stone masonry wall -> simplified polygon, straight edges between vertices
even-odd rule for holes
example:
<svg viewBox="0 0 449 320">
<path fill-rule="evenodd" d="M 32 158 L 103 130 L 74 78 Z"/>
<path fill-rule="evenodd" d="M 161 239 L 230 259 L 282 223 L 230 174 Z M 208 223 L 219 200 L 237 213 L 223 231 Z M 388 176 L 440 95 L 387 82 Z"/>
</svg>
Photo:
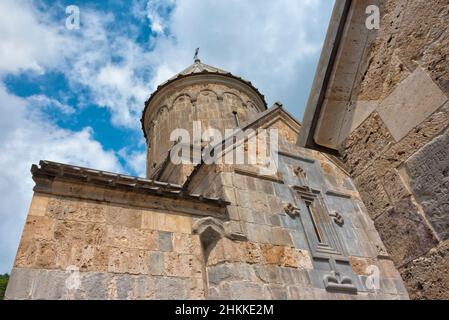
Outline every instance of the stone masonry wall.
<svg viewBox="0 0 449 320">
<path fill-rule="evenodd" d="M 36 193 L 33 198 L 6 294 L 6 299 L 204 299 L 203 261 L 200 243 L 197 235 L 192 235 L 192 218 L 189 216 L 156 210 L 135 208 L 73 198 L 53 196 Z"/>
<path fill-rule="evenodd" d="M 213 246 L 206 258 L 209 298 L 241 299 L 250 297 L 260 299 L 407 299 L 408 296 L 400 276 L 383 245 L 360 197 L 348 175 L 329 159 L 321 153 L 297 147 L 288 140 L 289 134 L 280 140 L 281 151 L 278 176 L 262 177 L 250 166 L 239 165 L 235 166 L 227 165 L 206 166 L 198 173 L 198 181 L 193 182 L 195 193 L 208 192 L 212 184 L 220 196 L 231 203 L 228 207 L 229 221 L 225 223 L 225 230 L 243 235 L 244 239 L 232 240 L 223 236 Z M 357 294 L 326 290 L 323 277 L 331 272 L 332 266 L 313 255 L 308 237 L 315 236 L 305 223 L 308 218 L 306 209 L 295 196 L 294 186 L 305 185 L 319 189 L 329 214 L 336 211 L 340 212 L 344 220 L 344 224 L 337 226 L 331 218 L 327 218 L 325 223 L 334 224 L 339 238 L 343 244 L 347 260 L 336 264 L 337 271 L 342 275 L 350 277 L 357 290 Z M 370 270 L 373 266 L 378 268 L 380 280 L 378 290 L 373 290 L 367 287 L 367 277 L 372 274 Z M 288 203 L 299 207 L 298 216 L 291 216 L 285 211 Z M 289 131 L 282 122 L 275 122 L 276 127 Z M 299 175 L 294 171 L 300 166 L 304 171 Z"/>
<path fill-rule="evenodd" d="M 433 1 L 399 1 L 383 0 L 381 27 L 368 53 L 367 62 L 361 72 L 364 76 L 353 88 L 352 104 L 364 105 L 368 101 L 376 105 L 373 112 L 345 139 L 340 147 L 341 158 L 354 180 L 377 230 L 406 283 L 407 289 L 413 299 L 449 299 L 449 279 L 447 272 L 449 268 L 447 247 L 449 243 L 449 154 L 447 150 L 449 143 L 449 33 L 447 18 L 449 14 L 449 0 Z"/>
</svg>

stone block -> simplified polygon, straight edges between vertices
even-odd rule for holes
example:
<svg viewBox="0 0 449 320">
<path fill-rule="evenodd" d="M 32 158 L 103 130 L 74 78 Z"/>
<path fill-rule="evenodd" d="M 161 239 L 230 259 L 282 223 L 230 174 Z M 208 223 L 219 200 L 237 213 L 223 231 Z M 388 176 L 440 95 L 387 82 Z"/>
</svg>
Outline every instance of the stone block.
<svg viewBox="0 0 449 320">
<path fill-rule="evenodd" d="M 53 270 L 40 270 L 36 275 L 36 277 L 33 288 L 32 297 L 33 300 L 61 300 L 65 298 L 68 288 L 66 284 L 66 280 L 68 279 L 69 273 L 63 271 Z"/>
<path fill-rule="evenodd" d="M 398 171 L 395 169 L 385 175 L 383 183 L 383 187 L 390 199 L 391 203 L 396 203 L 402 199 L 407 197 L 411 194 L 400 175 Z"/>
<path fill-rule="evenodd" d="M 38 193 L 34 193 L 28 214 L 30 216 L 45 216 L 47 209 L 49 198 L 47 195 Z"/>
<path fill-rule="evenodd" d="M 108 268 L 109 250 L 109 246 L 101 246 L 83 245 L 75 244 L 71 246 L 70 244 L 66 245 L 58 243 L 56 245 L 56 263 L 57 267 L 64 269 L 71 266 L 77 266 L 80 271 L 87 271 L 106 272 Z"/>
<path fill-rule="evenodd" d="M 84 200 L 80 200 L 76 201 L 71 199 L 63 198 L 50 198 L 48 202 L 46 214 L 51 217 L 57 219 L 70 220 L 84 222 L 93 222 L 104 223 L 106 220 L 106 205 L 88 201 Z"/>
<path fill-rule="evenodd" d="M 401 201 L 378 218 L 375 221 L 376 228 L 382 237 L 384 243 L 393 260 L 397 265 L 401 265 L 425 253 L 437 244 L 437 241 L 433 234 L 420 214 L 417 208 L 410 197 Z"/>
<path fill-rule="evenodd" d="M 164 255 L 162 252 L 154 251 L 153 252 L 149 252 L 149 264 L 148 271 L 149 269 L 149 274 L 154 275 L 163 275 L 164 271 Z"/>
<path fill-rule="evenodd" d="M 10 300 L 23 300 L 31 298 L 32 290 L 34 286 L 35 279 L 37 278 L 37 275 L 40 271 L 36 269 L 24 268 L 19 268 L 15 267 L 12 271 L 8 283 L 5 294 L 5 299 Z"/>
<path fill-rule="evenodd" d="M 140 276 L 133 276 L 135 277 L 133 294 L 133 298 L 139 300 L 143 300 L 154 299 L 155 295 L 155 278 L 143 275 L 142 275 Z"/>
<path fill-rule="evenodd" d="M 156 289 L 155 298 L 161 300 L 180 300 L 188 298 L 189 286 L 188 282 L 184 279 L 175 277 L 160 277 L 156 279 Z"/>
<path fill-rule="evenodd" d="M 449 140 L 449 129 L 444 132 L 418 151 L 412 157 L 407 160 L 406 165 L 409 177 L 411 188 L 417 200 L 421 205 L 428 220 L 441 239 L 445 239 L 449 238 L 449 179 L 449 154 L 448 150 Z"/>
<path fill-rule="evenodd" d="M 410 130 L 422 122 L 431 114 L 446 102 L 448 98 L 433 81 L 426 71 L 418 67 L 412 74 L 400 83 L 397 87 L 380 105 L 378 109 L 378 113 L 396 141 L 400 141 Z M 406 117 L 399 115 L 407 115 Z"/>
<path fill-rule="evenodd" d="M 198 235 L 194 235 L 179 233 L 173 233 L 173 251 L 182 254 L 186 254 L 201 255 L 202 253 L 201 245 L 199 236 Z"/>
<path fill-rule="evenodd" d="M 264 283 L 271 283 L 282 284 L 283 280 L 280 267 L 273 265 L 256 265 L 254 268 L 257 278 Z"/>
<path fill-rule="evenodd" d="M 15 260 L 14 267 L 22 268 L 29 267 L 34 267 L 34 265 L 38 248 L 38 242 L 36 241 L 31 240 L 27 241 L 21 241 L 17 252 Z"/>
<path fill-rule="evenodd" d="M 447 299 L 447 288 L 449 288 L 449 275 L 447 271 L 449 268 L 449 240 L 446 240 L 422 256 L 411 261 L 399 269 L 408 291 L 410 298 L 418 300 L 427 300 L 431 299 L 442 300 Z"/>
<path fill-rule="evenodd" d="M 96 300 L 104 300 L 108 299 L 108 287 L 110 279 L 109 275 L 107 273 L 93 272 L 87 272 L 85 273 L 81 273 L 81 287 L 80 289 L 83 299 Z"/>
<path fill-rule="evenodd" d="M 384 174 L 376 171 L 372 168 L 369 168 L 355 178 L 355 180 L 360 194 L 371 218 L 374 219 L 387 210 L 390 206 L 390 200 L 384 188 L 380 179 Z"/>
<path fill-rule="evenodd" d="M 173 251 L 172 236 L 173 234 L 170 232 L 166 232 L 160 231 L 159 234 L 159 250 L 168 252 Z"/>
<path fill-rule="evenodd" d="M 289 299 L 294 300 L 314 300 L 313 290 L 310 288 L 292 285 L 291 285 L 289 286 L 288 287 L 288 295 Z"/>
<path fill-rule="evenodd" d="M 229 205 L 228 207 L 227 205 L 227 212 L 231 220 L 240 220 L 239 209 L 238 211 L 238 206 L 233 206 Z"/>
<path fill-rule="evenodd" d="M 108 266 L 108 272 L 119 273 L 142 274 L 148 274 L 148 251 L 144 250 L 127 248 L 119 248 L 111 247 L 110 252 Z"/>
<path fill-rule="evenodd" d="M 54 238 L 57 242 L 86 244 L 93 245 L 105 245 L 107 241 L 107 235 L 106 226 L 102 224 L 87 222 L 57 220 L 55 225 Z"/>
<path fill-rule="evenodd" d="M 179 254 L 175 252 L 166 252 L 164 255 L 164 273 L 169 276 L 182 277 L 202 277 L 202 261 L 200 256 L 189 255 Z"/>
<path fill-rule="evenodd" d="M 153 250 L 157 250 L 160 246 L 160 235 L 157 231 L 151 230 L 134 228 L 130 228 L 119 225 L 107 225 L 107 239 L 108 245 L 116 247 L 129 248 L 142 249 Z"/>
<path fill-rule="evenodd" d="M 117 296 L 116 296 L 118 300 L 129 300 L 134 298 L 134 277 L 128 274 L 120 274 L 118 275 L 114 275 L 115 279 L 117 291 Z"/>
<path fill-rule="evenodd" d="M 34 239 L 37 240 L 53 240 L 54 226 L 54 219 L 46 216 L 29 215 L 26 220 L 24 228 L 22 237 L 22 241 L 26 241 Z"/>
<path fill-rule="evenodd" d="M 235 267 L 234 269 L 234 264 L 227 263 L 223 263 L 217 265 L 208 267 L 207 270 L 208 278 L 208 282 L 212 285 L 220 285 L 222 281 L 226 281 L 233 280 L 235 276 L 236 272 Z"/>
<path fill-rule="evenodd" d="M 55 244 L 54 242 L 46 241 L 39 241 L 37 244 L 37 248 L 36 252 L 35 257 L 34 267 L 39 268 L 47 268 L 51 269 L 56 268 L 56 251 Z"/>
<path fill-rule="evenodd" d="M 271 243 L 276 245 L 293 246 L 292 238 L 291 238 L 289 230 L 279 227 L 274 227 L 273 229 L 272 227 L 272 232 Z"/>
<path fill-rule="evenodd" d="M 278 214 L 268 214 L 267 217 L 267 223 L 271 224 L 273 226 L 280 227 L 281 225 L 281 223 L 280 218 Z"/>
<path fill-rule="evenodd" d="M 288 293 L 286 287 L 277 285 L 269 285 L 268 288 L 268 290 L 271 296 L 271 299 L 278 300 L 287 300 L 288 298 Z"/>
<path fill-rule="evenodd" d="M 307 251 L 299 250 L 290 247 L 282 246 L 277 246 L 265 244 L 260 244 L 261 253 L 261 257 L 263 262 L 267 264 L 275 264 L 281 266 L 291 267 L 298 268 L 313 269 L 311 259 Z"/>
<path fill-rule="evenodd" d="M 142 216 L 142 228 L 156 230 L 161 231 L 183 233 L 190 234 L 192 231 L 192 218 L 188 216 L 184 216 L 176 214 L 160 212 L 150 211 L 143 211 Z"/>
<path fill-rule="evenodd" d="M 191 278 L 189 279 L 188 280 L 189 284 L 189 288 L 188 299 L 193 300 L 201 300 L 205 299 L 205 291 L 204 280 L 200 278 Z"/>
<path fill-rule="evenodd" d="M 140 228 L 142 221 L 142 215 L 141 211 L 134 209 L 129 209 L 124 207 L 112 206 L 108 206 L 106 212 L 106 223 L 112 225 L 118 225 L 130 228 Z"/>
<path fill-rule="evenodd" d="M 367 167 L 391 145 L 395 142 L 393 138 L 380 117 L 376 112 L 373 112 L 356 130 L 352 132 L 344 142 L 340 150 L 342 156 L 342 160 L 345 164 L 352 176 L 357 176 L 363 172 L 366 167 Z"/>
<path fill-rule="evenodd" d="M 246 282 L 233 282 L 229 283 L 229 288 L 231 295 L 231 299 L 240 300 L 244 299 L 245 300 L 260 300 L 269 299 L 267 292 L 264 289 L 264 287 L 258 284 L 245 281 Z"/>
</svg>

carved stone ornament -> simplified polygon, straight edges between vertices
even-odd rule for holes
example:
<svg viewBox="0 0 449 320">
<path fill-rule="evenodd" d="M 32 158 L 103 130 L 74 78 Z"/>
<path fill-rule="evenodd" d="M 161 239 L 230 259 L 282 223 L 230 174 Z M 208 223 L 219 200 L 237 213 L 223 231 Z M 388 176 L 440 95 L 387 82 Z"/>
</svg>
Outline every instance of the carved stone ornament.
<svg viewBox="0 0 449 320">
<path fill-rule="evenodd" d="M 328 215 L 332 216 L 334 221 L 337 225 L 342 226 L 344 223 L 344 219 L 338 212 L 334 212 Z"/>
<path fill-rule="evenodd" d="M 290 216 L 292 217 L 297 216 L 299 215 L 300 209 L 293 205 L 294 204 L 289 203 L 284 206 L 284 208 L 285 212 Z"/>
<path fill-rule="evenodd" d="M 346 276 L 341 276 L 338 272 L 332 271 L 331 272 L 331 273 L 324 276 L 323 279 L 324 284 L 327 291 L 339 292 L 356 293 L 357 293 L 357 289 L 353 283 L 351 278 L 350 278 Z"/>
<path fill-rule="evenodd" d="M 301 178 L 302 177 L 306 177 L 306 174 L 304 170 L 299 166 L 294 169 L 294 174 L 297 176 Z"/>
</svg>

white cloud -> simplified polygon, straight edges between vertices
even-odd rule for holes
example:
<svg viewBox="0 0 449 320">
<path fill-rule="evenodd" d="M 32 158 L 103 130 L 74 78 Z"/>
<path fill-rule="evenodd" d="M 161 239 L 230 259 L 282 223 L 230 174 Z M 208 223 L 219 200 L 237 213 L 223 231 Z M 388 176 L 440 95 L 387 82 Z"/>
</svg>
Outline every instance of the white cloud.
<svg viewBox="0 0 449 320">
<path fill-rule="evenodd" d="M 92 131 L 89 127 L 77 132 L 63 129 L 47 121 L 34 106 L 26 99 L 20 98 L 8 93 L 4 87 L 0 84 L 0 109 L 3 115 L 0 119 L 0 144 L 1 148 L 0 159 L 0 245 L 0 273 L 9 272 L 17 247 L 29 204 L 32 196 L 33 183 L 30 172 L 31 165 L 43 159 L 59 162 L 90 167 L 116 172 L 123 171 L 114 152 L 104 150 L 101 144 L 92 137 Z"/>
<path fill-rule="evenodd" d="M 147 156 L 145 148 L 143 148 L 144 152 L 133 150 L 128 149 L 130 148 L 122 148 L 118 153 L 120 157 L 124 160 L 128 169 L 136 174 L 137 176 L 144 177 L 146 176 L 146 164 Z"/>
<path fill-rule="evenodd" d="M 48 27 L 39 21 L 36 12 L 28 1 L 18 0 L 2 0 L 0 3 L 0 28 L 1 32 L 0 51 L 0 73 L 17 73 L 23 71 L 33 71 L 39 73 L 43 73 L 46 66 L 53 64 L 59 60 L 58 51 L 60 47 L 61 43 L 56 29 Z"/>
<path fill-rule="evenodd" d="M 147 17 L 150 22 L 150 29 L 155 33 L 163 33 L 168 27 L 169 20 L 168 17 L 169 11 L 175 6 L 176 0 L 152 0 L 147 2 Z"/>
<path fill-rule="evenodd" d="M 73 107 L 63 103 L 55 99 L 47 97 L 47 96 L 40 94 L 36 95 L 33 95 L 26 98 L 29 104 L 35 107 L 42 108 L 54 108 L 65 114 L 72 114 L 76 111 Z"/>
<path fill-rule="evenodd" d="M 156 73 L 157 81 L 182 69 L 192 62 L 195 47 L 200 47 L 200 57 L 203 62 L 228 70 L 253 82 L 267 98 L 270 103 L 280 99 L 296 116 L 301 117 L 314 73 L 315 63 L 318 58 L 333 4 L 333 0 L 317 1 L 306 0 L 252 1 L 230 0 L 222 1 L 185 0 L 177 2 L 169 20 L 170 35 L 158 38 L 153 57 L 156 62 Z"/>
</svg>

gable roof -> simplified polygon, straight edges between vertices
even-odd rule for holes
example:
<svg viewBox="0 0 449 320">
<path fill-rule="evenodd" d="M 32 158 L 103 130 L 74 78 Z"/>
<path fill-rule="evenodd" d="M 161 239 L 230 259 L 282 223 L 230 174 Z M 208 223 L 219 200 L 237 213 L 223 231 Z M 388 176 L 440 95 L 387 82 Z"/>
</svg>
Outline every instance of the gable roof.
<svg viewBox="0 0 449 320">
<path fill-rule="evenodd" d="M 301 127 L 301 123 L 293 116 L 289 112 L 284 109 L 282 103 L 276 102 L 272 107 L 261 113 L 253 120 L 241 128 L 243 132 L 249 129 L 256 129 L 261 127 L 265 124 L 271 119 L 277 115 L 283 120 L 289 122 L 286 124 L 292 127 L 297 127 L 293 129 L 299 133 Z M 194 177 L 199 171 L 204 164 L 203 158 L 200 164 L 196 165 L 191 173 L 185 182 L 182 188 L 186 190 L 189 186 Z M 233 139 L 233 135 L 224 139 L 215 146 L 218 146 L 219 144 L 226 145 L 226 140 Z M 223 156 L 227 152 L 224 152 Z"/>
</svg>

